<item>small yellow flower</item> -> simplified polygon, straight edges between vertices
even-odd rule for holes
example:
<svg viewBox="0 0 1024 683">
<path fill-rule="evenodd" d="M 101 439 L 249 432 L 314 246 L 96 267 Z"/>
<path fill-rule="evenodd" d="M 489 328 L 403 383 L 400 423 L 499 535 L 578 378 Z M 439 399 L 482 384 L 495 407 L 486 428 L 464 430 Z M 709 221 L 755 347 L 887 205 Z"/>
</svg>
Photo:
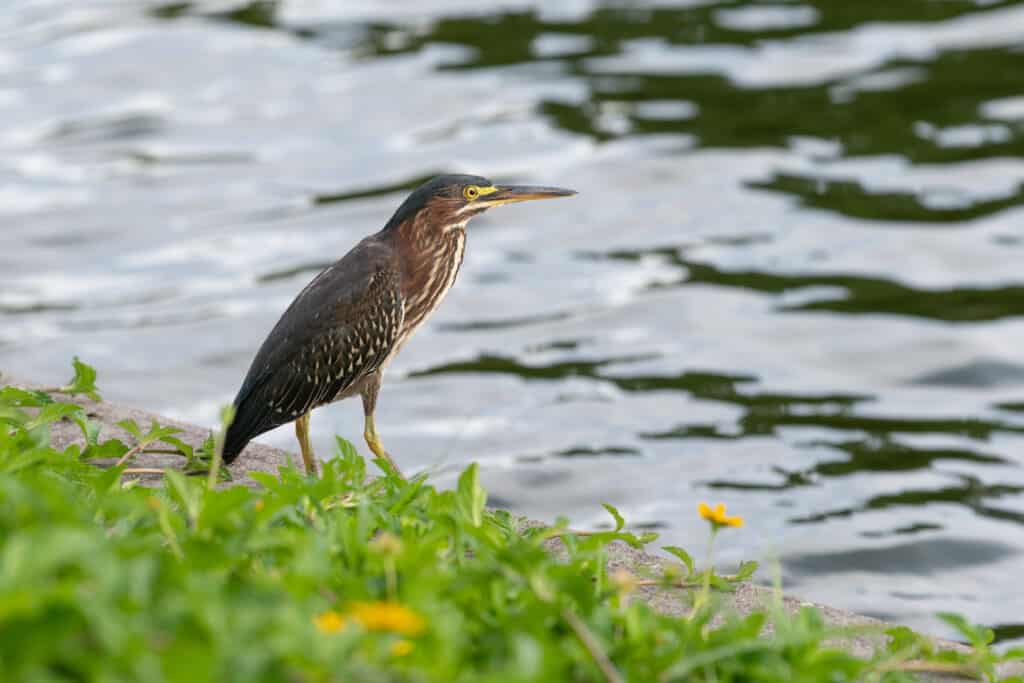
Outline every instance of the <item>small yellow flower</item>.
<svg viewBox="0 0 1024 683">
<path fill-rule="evenodd" d="M 256 512 L 261 512 L 265 507 L 265 502 L 262 498 L 256 500 L 254 504 L 254 508 Z"/>
<path fill-rule="evenodd" d="M 369 631 L 387 631 L 409 636 L 419 635 L 425 628 L 425 624 L 422 618 L 411 610 L 395 602 L 387 601 L 383 602 L 354 602 L 349 609 L 349 616 Z"/>
<path fill-rule="evenodd" d="M 402 639 L 394 642 L 391 647 L 391 654 L 396 657 L 402 657 L 406 656 L 412 652 L 414 648 L 414 644 L 407 640 Z"/>
<path fill-rule="evenodd" d="M 728 516 L 726 513 L 726 508 L 725 504 L 718 504 L 712 509 L 707 503 L 701 502 L 698 506 L 698 511 L 701 517 L 711 522 L 714 529 L 725 526 L 738 528 L 744 526 L 744 519 L 740 516 Z"/>
<path fill-rule="evenodd" d="M 319 615 L 314 618 L 314 624 L 319 631 L 326 634 L 331 634 L 341 632 L 345 627 L 347 622 L 346 618 L 333 610 L 330 610 Z"/>
</svg>

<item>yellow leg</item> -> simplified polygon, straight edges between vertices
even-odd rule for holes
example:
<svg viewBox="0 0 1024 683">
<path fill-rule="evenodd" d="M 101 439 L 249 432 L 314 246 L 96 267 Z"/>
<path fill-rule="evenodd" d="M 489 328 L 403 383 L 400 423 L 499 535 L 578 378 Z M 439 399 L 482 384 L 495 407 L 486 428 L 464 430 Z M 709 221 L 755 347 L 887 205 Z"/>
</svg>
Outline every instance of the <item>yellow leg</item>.
<svg viewBox="0 0 1024 683">
<path fill-rule="evenodd" d="M 307 474 L 316 475 L 317 471 L 316 461 L 309 435 L 310 412 L 305 414 L 295 420 L 295 429 L 297 438 L 299 442 L 303 460 Z"/>
<path fill-rule="evenodd" d="M 371 451 L 378 457 L 386 460 L 399 478 L 405 479 L 403 474 L 389 454 L 384 449 L 375 428 L 373 414 L 365 415 L 365 422 L 364 437 Z"/>
</svg>

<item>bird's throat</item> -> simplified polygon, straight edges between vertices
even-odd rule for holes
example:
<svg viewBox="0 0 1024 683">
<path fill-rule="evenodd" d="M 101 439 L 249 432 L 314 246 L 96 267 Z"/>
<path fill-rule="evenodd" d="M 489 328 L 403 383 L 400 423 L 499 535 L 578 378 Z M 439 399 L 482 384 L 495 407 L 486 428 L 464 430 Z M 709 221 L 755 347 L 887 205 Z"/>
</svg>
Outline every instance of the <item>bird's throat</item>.
<svg viewBox="0 0 1024 683">
<path fill-rule="evenodd" d="M 421 236 L 406 243 L 402 259 L 402 286 L 405 309 L 403 328 L 398 341 L 403 342 L 435 311 L 454 284 L 463 260 L 466 235 L 461 226 L 442 231 L 434 230 L 430 237 Z"/>
</svg>

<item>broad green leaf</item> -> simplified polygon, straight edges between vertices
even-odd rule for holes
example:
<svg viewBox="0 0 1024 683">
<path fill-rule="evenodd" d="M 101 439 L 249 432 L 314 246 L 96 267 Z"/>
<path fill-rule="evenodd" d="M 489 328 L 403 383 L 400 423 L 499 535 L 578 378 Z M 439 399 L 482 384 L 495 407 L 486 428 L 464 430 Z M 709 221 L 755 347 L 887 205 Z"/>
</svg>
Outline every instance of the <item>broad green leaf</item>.
<svg viewBox="0 0 1024 683">
<path fill-rule="evenodd" d="M 344 460 L 353 460 L 360 457 L 356 448 L 352 442 L 339 436 L 335 436 L 338 455 Z"/>
<path fill-rule="evenodd" d="M 84 459 L 98 459 L 119 458 L 125 454 L 130 448 L 118 439 L 109 439 L 100 443 L 88 446 L 81 456 Z"/>
<path fill-rule="evenodd" d="M 43 392 L 23 389 L 18 387 L 9 386 L 0 389 L 0 406 L 27 407 L 40 407 L 54 402 L 52 398 Z"/>
<path fill-rule="evenodd" d="M 53 423 L 74 415 L 84 416 L 82 409 L 77 405 L 65 403 L 49 403 L 41 408 L 37 416 L 27 423 L 26 429 L 34 429 L 39 426 Z"/>
<path fill-rule="evenodd" d="M 745 581 L 751 578 L 758 568 L 759 567 L 759 563 L 755 561 L 743 561 L 740 565 L 734 578 L 737 581 Z"/>
<path fill-rule="evenodd" d="M 117 422 L 117 425 L 139 440 L 143 439 L 141 430 L 135 421 L 131 419 L 127 419 Z"/>
<path fill-rule="evenodd" d="M 70 383 L 60 388 L 60 392 L 72 395 L 83 394 L 96 401 L 101 400 L 95 383 L 96 377 L 96 371 L 90 366 L 83 362 L 76 356 L 73 360 L 74 376 Z"/>
<path fill-rule="evenodd" d="M 692 576 L 695 570 L 695 566 L 693 558 L 687 551 L 680 547 L 676 546 L 663 546 L 662 549 L 679 559 L 687 568 L 687 575 Z"/>
<path fill-rule="evenodd" d="M 479 483 L 478 476 L 478 465 L 474 462 L 459 476 L 457 488 L 457 505 L 462 517 L 468 520 L 473 527 L 480 527 L 483 520 L 483 513 L 486 502 L 486 493 Z"/>
<path fill-rule="evenodd" d="M 169 435 L 165 435 L 160 438 L 160 441 L 174 448 L 188 460 L 192 460 L 194 456 L 194 451 L 193 447 L 176 437 Z"/>
<path fill-rule="evenodd" d="M 988 628 L 974 625 L 961 615 L 947 612 L 940 612 L 937 616 L 955 629 L 966 638 L 976 647 L 983 647 L 989 645 L 994 639 L 994 631 Z"/>
<path fill-rule="evenodd" d="M 149 430 L 145 435 L 140 438 L 141 442 L 147 445 L 161 440 L 167 436 L 172 436 L 181 432 L 181 429 L 171 426 L 160 425 L 154 418 L 151 422 Z"/>
</svg>

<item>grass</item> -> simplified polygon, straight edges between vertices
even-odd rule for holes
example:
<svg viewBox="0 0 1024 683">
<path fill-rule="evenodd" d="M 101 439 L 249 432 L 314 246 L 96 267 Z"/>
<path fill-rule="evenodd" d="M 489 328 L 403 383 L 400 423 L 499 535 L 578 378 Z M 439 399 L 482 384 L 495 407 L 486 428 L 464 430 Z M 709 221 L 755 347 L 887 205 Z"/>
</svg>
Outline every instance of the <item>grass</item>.
<svg viewBox="0 0 1024 683">
<path fill-rule="evenodd" d="M 634 536 L 610 505 L 616 528 L 581 536 L 560 528 L 521 532 L 516 517 L 489 509 L 474 465 L 463 471 L 455 490 L 438 491 L 421 476 L 406 482 L 390 476 L 366 481 L 366 463 L 344 439 L 318 479 L 286 466 L 275 476 L 253 473 L 262 488 L 212 484 L 210 479 L 166 470 L 163 487 L 150 490 L 124 478 L 133 454 L 157 445 L 180 452 L 187 467 L 217 466 L 216 446 L 192 450 L 161 425 L 132 430 L 134 445 L 104 439 L 80 406 L 31 390 L 0 388 L 0 680 L 23 683 L 60 681 L 387 682 L 667 681 L 766 682 L 914 681 L 914 671 L 954 670 L 995 682 L 997 663 L 1024 655 L 991 650 L 992 633 L 951 615 L 947 618 L 976 647 L 971 654 L 933 652 L 928 641 L 904 627 L 890 630 L 890 644 L 872 660 L 861 660 L 827 644 L 836 635 L 813 608 L 789 615 L 776 606 L 742 617 L 730 613 L 721 594 L 752 571 L 750 563 L 732 578 L 698 569 L 687 551 L 672 547 L 679 569 L 653 578 L 606 572 L 609 543 L 650 544 L 655 535 Z M 685 619 L 657 614 L 634 594 L 651 583 L 685 592 L 691 585 L 692 609 Z M 53 450 L 49 427 L 59 419 L 77 422 L 87 445 Z M 95 372 L 76 360 L 76 378 L 61 392 L 95 395 Z M 554 536 L 563 538 L 568 558 L 555 562 L 544 543 Z M 118 458 L 120 465 L 106 470 L 89 463 L 97 457 Z M 710 536 L 736 532 L 717 524 Z"/>
</svg>

